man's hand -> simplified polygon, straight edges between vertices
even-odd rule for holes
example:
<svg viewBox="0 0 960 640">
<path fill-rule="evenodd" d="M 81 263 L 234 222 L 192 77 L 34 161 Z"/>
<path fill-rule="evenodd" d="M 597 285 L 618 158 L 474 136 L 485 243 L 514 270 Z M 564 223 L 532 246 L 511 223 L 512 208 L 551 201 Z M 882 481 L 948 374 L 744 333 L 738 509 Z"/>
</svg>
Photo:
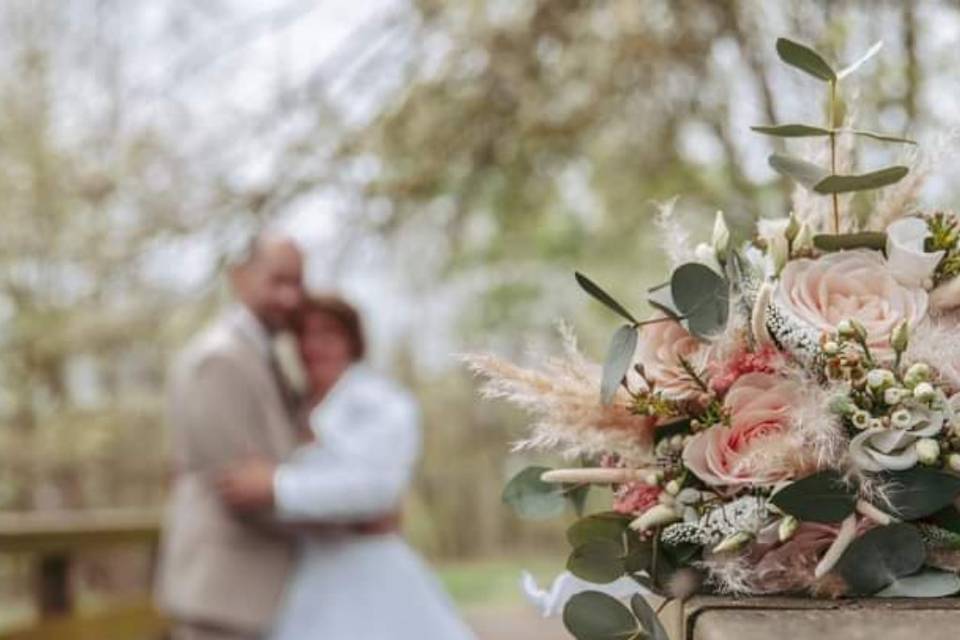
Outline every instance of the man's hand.
<svg viewBox="0 0 960 640">
<path fill-rule="evenodd" d="M 247 513 L 265 510 L 271 508 L 274 502 L 274 474 L 276 470 L 276 464 L 260 459 L 253 459 L 240 463 L 220 473 L 215 482 L 216 488 L 225 505 L 237 512 Z"/>
</svg>

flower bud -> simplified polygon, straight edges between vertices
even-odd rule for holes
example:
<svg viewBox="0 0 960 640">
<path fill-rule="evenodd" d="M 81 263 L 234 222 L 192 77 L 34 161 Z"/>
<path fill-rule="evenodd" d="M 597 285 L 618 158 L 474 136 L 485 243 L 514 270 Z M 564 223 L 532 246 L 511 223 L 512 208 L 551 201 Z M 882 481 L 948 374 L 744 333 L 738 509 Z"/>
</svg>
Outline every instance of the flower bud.
<svg viewBox="0 0 960 640">
<path fill-rule="evenodd" d="M 631 522 L 630 527 L 635 530 L 642 532 L 652 528 L 677 521 L 681 518 L 674 509 L 667 505 L 659 504 L 653 506 L 636 519 Z"/>
<path fill-rule="evenodd" d="M 848 320 L 842 320 L 837 323 L 837 331 L 840 337 L 845 338 L 850 338 L 854 336 L 853 328 L 851 322 Z"/>
<path fill-rule="evenodd" d="M 868 428 L 876 430 L 877 429 L 882 429 L 884 426 L 883 421 L 879 418 L 871 418 L 868 423 Z"/>
<path fill-rule="evenodd" d="M 871 369 L 867 375 L 867 384 L 871 389 L 880 390 L 893 385 L 896 382 L 894 374 L 890 371 L 885 369 Z"/>
<path fill-rule="evenodd" d="M 664 489 L 669 495 L 673 496 L 677 496 L 679 493 L 681 488 L 679 482 L 674 479 L 666 483 Z"/>
<path fill-rule="evenodd" d="M 797 518 L 787 514 L 780 522 L 778 528 L 778 537 L 781 542 L 785 542 L 793 536 L 799 526 L 799 522 Z"/>
<path fill-rule="evenodd" d="M 912 419 L 910 412 L 904 409 L 899 409 L 891 414 L 891 426 L 898 429 L 906 429 L 911 425 Z"/>
<path fill-rule="evenodd" d="M 956 453 L 953 453 L 948 456 L 947 460 L 947 464 L 950 470 L 960 473 L 960 454 Z"/>
<path fill-rule="evenodd" d="M 898 323 L 891 333 L 890 340 L 891 347 L 898 353 L 902 353 L 907 349 L 909 338 L 909 323 L 905 320 Z"/>
<path fill-rule="evenodd" d="M 714 547 L 712 551 L 715 553 L 721 553 L 735 551 L 741 548 L 753 538 L 749 533 L 739 531 L 727 537 Z"/>
<path fill-rule="evenodd" d="M 718 259 L 722 260 L 726 254 L 730 241 L 730 232 L 725 220 L 723 212 L 718 210 L 716 214 L 712 237 L 712 245 Z"/>
<path fill-rule="evenodd" d="M 794 252 L 810 252 L 814 249 L 813 232 L 810 226 L 805 222 L 800 225 L 798 233 L 793 243 Z"/>
<path fill-rule="evenodd" d="M 909 391 L 898 387 L 892 387 L 884 390 L 884 402 L 890 406 L 896 405 L 903 401 L 909 395 Z"/>
<path fill-rule="evenodd" d="M 791 212 L 784 233 L 785 238 L 792 243 L 798 235 L 801 227 L 797 218 L 794 212 Z"/>
<path fill-rule="evenodd" d="M 870 424 L 871 417 L 869 413 L 863 410 L 856 410 L 851 417 L 851 421 L 855 428 L 863 430 L 867 428 Z"/>
<path fill-rule="evenodd" d="M 931 368 L 926 363 L 918 362 L 910 366 L 907 371 L 904 378 L 905 383 L 911 388 L 922 382 L 928 381 L 931 378 L 932 374 Z"/>
<path fill-rule="evenodd" d="M 928 382 L 921 382 L 915 386 L 913 392 L 914 398 L 923 402 L 928 402 L 936 398 L 936 392 L 932 384 Z"/>
<path fill-rule="evenodd" d="M 839 353 L 839 346 L 837 342 L 832 340 L 824 342 L 822 349 L 823 353 L 828 356 L 833 356 Z"/>
<path fill-rule="evenodd" d="M 852 332 L 852 337 L 855 337 L 857 340 L 864 341 L 868 338 L 868 333 L 866 329 L 863 324 L 858 321 L 854 319 L 849 319 L 850 325 Z"/>
<path fill-rule="evenodd" d="M 789 246 L 785 237 L 779 236 L 775 236 L 769 239 L 768 253 L 772 262 L 774 274 L 779 274 L 789 260 Z"/>
<path fill-rule="evenodd" d="M 931 438 L 922 438 L 915 443 L 917 455 L 920 463 L 926 465 L 933 465 L 939 460 L 940 454 L 940 446 L 938 442 Z"/>
</svg>

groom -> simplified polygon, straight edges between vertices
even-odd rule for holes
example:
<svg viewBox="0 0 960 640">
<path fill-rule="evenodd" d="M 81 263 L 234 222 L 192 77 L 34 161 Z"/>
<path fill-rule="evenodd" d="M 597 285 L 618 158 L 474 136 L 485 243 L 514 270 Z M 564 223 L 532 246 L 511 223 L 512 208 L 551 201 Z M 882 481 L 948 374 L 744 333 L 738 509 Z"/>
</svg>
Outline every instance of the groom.
<svg viewBox="0 0 960 640">
<path fill-rule="evenodd" d="M 173 368 L 169 391 L 169 419 L 172 435 L 174 479 L 161 550 L 158 593 L 161 608 L 174 620 L 173 640 L 254 640 L 262 637 L 272 622 L 292 564 L 293 542 L 267 516 L 238 518 L 222 506 L 213 484 L 218 473 L 232 462 L 256 457 L 275 462 L 288 458 L 298 444 L 295 395 L 281 377 L 272 348 L 272 337 L 288 328 L 303 298 L 303 255 L 290 237 L 264 232 L 254 239 L 242 260 L 231 268 L 230 282 L 238 304 L 191 342 Z"/>
</svg>

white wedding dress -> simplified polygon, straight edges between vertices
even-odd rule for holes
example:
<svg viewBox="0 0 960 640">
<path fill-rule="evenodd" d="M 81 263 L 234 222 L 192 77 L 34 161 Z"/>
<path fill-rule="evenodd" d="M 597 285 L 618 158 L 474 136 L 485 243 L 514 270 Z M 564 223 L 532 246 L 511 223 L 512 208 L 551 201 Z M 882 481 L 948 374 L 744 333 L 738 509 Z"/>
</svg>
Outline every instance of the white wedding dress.
<svg viewBox="0 0 960 640">
<path fill-rule="evenodd" d="M 349 523 L 377 518 L 396 509 L 411 480 L 420 449 L 419 411 L 412 397 L 390 381 L 357 364 L 342 377 L 310 418 L 317 441 L 304 447 L 287 463 L 280 466 L 275 478 L 276 507 L 280 518 L 296 522 Z M 458 616 L 446 593 L 413 550 L 397 534 L 365 535 L 345 531 L 303 535 L 302 552 L 270 640 L 466 640 L 475 637 Z"/>
</svg>

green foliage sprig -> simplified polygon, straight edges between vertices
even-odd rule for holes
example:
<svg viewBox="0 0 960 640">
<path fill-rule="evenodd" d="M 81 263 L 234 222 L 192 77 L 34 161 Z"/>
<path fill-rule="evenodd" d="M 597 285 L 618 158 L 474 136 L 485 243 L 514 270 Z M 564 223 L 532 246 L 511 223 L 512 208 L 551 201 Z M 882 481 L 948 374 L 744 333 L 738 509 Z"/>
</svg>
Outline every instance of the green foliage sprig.
<svg viewBox="0 0 960 640">
<path fill-rule="evenodd" d="M 782 61 L 828 84 L 829 92 L 827 122 L 825 127 L 803 124 L 764 125 L 751 127 L 753 131 L 766 135 L 784 138 L 799 137 L 824 137 L 828 139 L 830 154 L 830 166 L 828 170 L 798 158 L 776 154 L 772 155 L 769 160 L 771 167 L 816 193 L 831 196 L 835 234 L 840 234 L 840 217 L 839 194 L 876 189 L 896 183 L 908 174 L 909 169 L 904 166 L 892 166 L 862 174 L 844 175 L 837 174 L 837 139 L 839 135 L 852 135 L 871 138 L 878 141 L 906 144 L 915 144 L 913 140 L 867 131 L 841 128 L 838 119 L 838 91 L 840 80 L 851 74 L 879 51 L 881 43 L 875 45 L 857 61 L 838 72 L 818 53 L 810 47 L 785 38 L 778 38 L 776 45 L 778 55 Z"/>
</svg>

